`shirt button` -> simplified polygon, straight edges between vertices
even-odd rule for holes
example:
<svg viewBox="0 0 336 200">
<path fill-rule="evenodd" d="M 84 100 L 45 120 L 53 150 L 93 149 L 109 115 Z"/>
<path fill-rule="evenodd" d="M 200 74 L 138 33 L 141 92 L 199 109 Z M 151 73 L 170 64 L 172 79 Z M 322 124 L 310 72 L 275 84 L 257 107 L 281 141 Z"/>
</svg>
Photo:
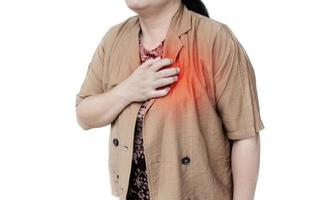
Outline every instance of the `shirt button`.
<svg viewBox="0 0 336 200">
<path fill-rule="evenodd" d="M 182 158 L 181 160 L 182 164 L 187 165 L 190 163 L 190 158 L 186 156 L 187 157 Z"/>
<path fill-rule="evenodd" d="M 114 138 L 113 140 L 113 144 L 116 146 L 118 146 L 119 142 L 118 139 Z"/>
</svg>

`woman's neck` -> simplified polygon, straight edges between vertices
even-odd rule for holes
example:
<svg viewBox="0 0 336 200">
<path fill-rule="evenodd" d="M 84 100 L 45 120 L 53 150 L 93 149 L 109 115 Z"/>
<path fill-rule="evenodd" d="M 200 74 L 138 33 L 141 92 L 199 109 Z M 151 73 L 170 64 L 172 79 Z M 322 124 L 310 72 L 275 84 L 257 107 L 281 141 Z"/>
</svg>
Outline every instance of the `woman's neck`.
<svg viewBox="0 0 336 200">
<path fill-rule="evenodd" d="M 147 49 L 152 49 L 159 45 L 165 38 L 172 18 L 174 14 L 177 10 L 181 4 L 180 1 L 171 1 L 175 3 L 173 4 L 168 4 L 164 7 L 162 7 L 159 9 L 153 10 L 144 14 L 139 14 L 139 20 L 142 34 L 141 38 L 143 46 Z"/>
</svg>

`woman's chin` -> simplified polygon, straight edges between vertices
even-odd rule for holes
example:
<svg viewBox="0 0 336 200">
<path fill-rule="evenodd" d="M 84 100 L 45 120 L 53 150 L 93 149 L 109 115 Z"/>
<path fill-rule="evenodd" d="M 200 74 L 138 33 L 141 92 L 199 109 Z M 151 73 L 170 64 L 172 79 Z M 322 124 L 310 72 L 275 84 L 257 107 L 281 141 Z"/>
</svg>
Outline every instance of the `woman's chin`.
<svg viewBox="0 0 336 200">
<path fill-rule="evenodd" d="M 140 12 L 140 11 L 145 9 L 148 5 L 147 5 L 146 1 L 140 0 L 126 0 L 126 3 L 129 9 L 133 10 L 135 12 Z"/>
</svg>

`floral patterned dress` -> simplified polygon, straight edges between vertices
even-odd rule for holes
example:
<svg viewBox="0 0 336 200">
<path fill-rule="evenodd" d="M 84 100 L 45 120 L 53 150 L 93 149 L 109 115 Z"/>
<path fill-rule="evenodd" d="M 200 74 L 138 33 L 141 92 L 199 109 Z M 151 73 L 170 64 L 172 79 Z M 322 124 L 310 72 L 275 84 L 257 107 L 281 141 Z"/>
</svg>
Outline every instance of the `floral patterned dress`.
<svg viewBox="0 0 336 200">
<path fill-rule="evenodd" d="M 129 187 L 127 193 L 127 200 L 149 200 L 150 196 L 148 187 L 146 167 L 144 151 L 142 133 L 142 125 L 145 113 L 146 108 L 149 100 L 147 100 L 142 103 L 140 108 L 137 114 L 137 118 L 135 126 L 134 138 L 133 151 L 133 155 L 131 171 L 129 182 Z M 141 31 L 140 29 L 139 40 L 139 55 L 141 59 L 141 63 L 145 62 L 147 59 L 162 56 L 164 40 L 155 48 L 151 50 L 145 49 L 140 38 Z"/>
</svg>

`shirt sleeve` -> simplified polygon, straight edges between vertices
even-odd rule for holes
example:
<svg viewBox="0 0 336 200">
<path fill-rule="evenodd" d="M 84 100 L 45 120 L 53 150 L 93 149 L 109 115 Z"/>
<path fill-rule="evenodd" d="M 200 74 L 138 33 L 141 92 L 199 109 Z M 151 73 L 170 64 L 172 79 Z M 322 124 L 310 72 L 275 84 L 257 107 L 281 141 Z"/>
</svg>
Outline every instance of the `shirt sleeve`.
<svg viewBox="0 0 336 200">
<path fill-rule="evenodd" d="M 93 95 L 103 93 L 103 86 L 102 82 L 103 70 L 104 48 L 104 38 L 103 38 L 98 45 L 95 50 L 87 69 L 85 78 L 81 85 L 79 92 L 77 92 L 76 97 L 76 108 L 79 104 L 79 103 L 87 97 Z"/>
<path fill-rule="evenodd" d="M 255 72 L 248 56 L 243 47 L 232 31 L 227 25 L 223 24 L 217 33 L 213 50 L 214 76 L 216 107 L 221 119 L 226 133 L 229 139 L 242 139 L 251 137 L 256 135 L 265 127 L 261 119 L 257 92 Z"/>
</svg>

